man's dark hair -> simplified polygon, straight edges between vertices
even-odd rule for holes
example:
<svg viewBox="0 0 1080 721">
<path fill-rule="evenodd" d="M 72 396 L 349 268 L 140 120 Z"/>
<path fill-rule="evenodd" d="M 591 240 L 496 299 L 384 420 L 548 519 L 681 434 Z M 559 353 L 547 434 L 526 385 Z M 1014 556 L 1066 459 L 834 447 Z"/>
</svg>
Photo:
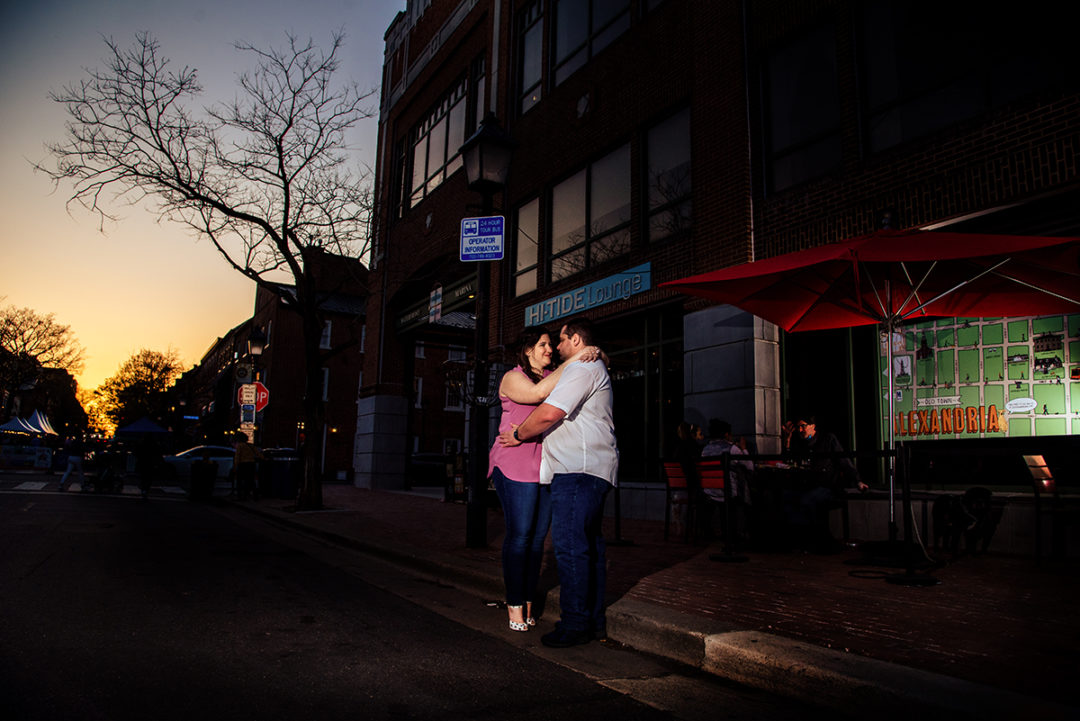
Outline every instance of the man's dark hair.
<svg viewBox="0 0 1080 721">
<path fill-rule="evenodd" d="M 576 334 L 582 338 L 584 345 L 597 345 L 595 329 L 592 321 L 584 317 L 575 317 L 566 321 L 564 325 L 566 334 L 568 338 Z"/>
<path fill-rule="evenodd" d="M 709 434 L 710 438 L 724 438 L 732 429 L 731 424 L 723 420 L 714 418 L 709 421 Z"/>
</svg>

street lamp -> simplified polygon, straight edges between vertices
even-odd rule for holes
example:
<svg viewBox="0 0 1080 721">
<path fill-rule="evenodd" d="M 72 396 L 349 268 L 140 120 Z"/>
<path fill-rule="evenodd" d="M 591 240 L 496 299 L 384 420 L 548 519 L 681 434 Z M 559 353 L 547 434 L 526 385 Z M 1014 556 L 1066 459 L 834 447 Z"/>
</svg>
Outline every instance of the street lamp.
<svg viewBox="0 0 1080 721">
<path fill-rule="evenodd" d="M 487 261 L 476 261 L 477 271 L 475 306 L 475 341 L 476 361 L 474 373 L 474 401 L 470 426 L 471 468 L 466 517 L 466 546 L 472 548 L 486 548 L 486 504 L 488 453 L 488 409 L 486 394 L 489 388 L 488 347 L 488 301 L 490 282 L 490 269 Z M 483 120 L 477 130 L 460 148 L 469 189 L 480 192 L 482 197 L 482 216 L 490 216 L 493 209 L 493 195 L 506 186 L 512 152 L 516 143 L 500 126 L 494 114 L 489 113 Z M 483 389 L 483 395 L 476 390 Z"/>
<path fill-rule="evenodd" d="M 256 359 L 263 354 L 267 342 L 267 338 L 264 332 L 258 326 L 251 331 L 247 342 L 249 355 Z"/>
</svg>

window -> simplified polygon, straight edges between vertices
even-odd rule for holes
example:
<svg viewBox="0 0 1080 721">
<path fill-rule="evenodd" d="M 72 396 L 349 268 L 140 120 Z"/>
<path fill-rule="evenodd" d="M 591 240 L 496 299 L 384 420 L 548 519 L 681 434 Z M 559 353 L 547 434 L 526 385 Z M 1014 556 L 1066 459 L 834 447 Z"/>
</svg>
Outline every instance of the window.
<svg viewBox="0 0 1080 721">
<path fill-rule="evenodd" d="M 770 179 L 773 190 L 781 190 L 824 174 L 837 167 L 841 159 L 840 110 L 834 25 L 827 24 L 801 37 L 794 43 L 770 54 L 766 66 L 769 108 L 768 123 L 770 151 Z"/>
<path fill-rule="evenodd" d="M 321 398 L 324 402 L 329 400 L 329 389 L 330 369 L 324 367 L 322 370 L 322 394 Z"/>
<path fill-rule="evenodd" d="M 332 320 L 325 320 L 324 326 L 319 345 L 320 349 L 331 349 L 331 338 Z"/>
<path fill-rule="evenodd" d="M 448 349 L 448 361 L 453 362 L 464 362 L 466 359 L 466 350 L 464 346 L 451 345 Z"/>
<path fill-rule="evenodd" d="M 647 135 L 647 185 L 649 218 L 648 237 L 650 241 L 659 241 L 689 229 L 691 224 L 690 111 L 686 108 L 650 129 Z"/>
<path fill-rule="evenodd" d="M 419 409 L 423 407 L 422 402 L 422 391 L 423 379 L 418 376 L 414 376 L 413 388 L 414 398 L 414 408 Z"/>
<path fill-rule="evenodd" d="M 438 187 L 448 177 L 462 167 L 462 159 L 458 151 L 482 114 L 486 89 L 486 71 L 483 56 L 473 62 L 467 75 L 462 75 L 410 134 L 411 150 L 401 149 L 401 153 L 395 153 L 395 163 L 401 163 L 402 183 L 408 177 L 408 188 L 402 199 L 402 210 L 407 197 L 409 207 L 414 206 Z M 411 154 L 411 174 L 405 172 L 404 166 Z"/>
<path fill-rule="evenodd" d="M 412 160 L 411 205 L 415 205 L 434 190 L 451 174 L 461 167 L 462 162 L 458 150 L 466 138 L 465 121 L 467 81 L 463 76 L 419 125 L 413 130 Z"/>
<path fill-rule="evenodd" d="M 552 191 L 551 280 L 559 280 L 628 252 L 630 247 L 630 149 L 628 143 L 558 185 Z"/>
<path fill-rule="evenodd" d="M 554 57 L 555 84 L 558 85 L 630 27 L 630 0 L 556 0 L 554 7 L 555 18 Z"/>
<path fill-rule="evenodd" d="M 538 277 L 539 199 L 535 199 L 517 209 L 516 213 L 515 259 L 514 295 L 519 296 L 537 289 Z"/>
<path fill-rule="evenodd" d="M 446 388 L 446 393 L 444 410 L 464 411 L 464 404 L 461 392 L 460 384 L 447 381 Z"/>
<path fill-rule="evenodd" d="M 543 28 L 541 4 L 540 0 L 534 0 L 521 14 L 518 19 L 518 29 L 520 53 L 518 79 L 521 94 L 520 101 L 520 112 L 523 114 L 536 104 L 542 97 L 543 63 Z"/>
<path fill-rule="evenodd" d="M 425 358 L 425 346 L 423 340 L 416 340 L 414 347 L 414 357 L 421 359 Z"/>
<path fill-rule="evenodd" d="M 485 61 L 484 57 L 480 55 L 472 64 L 470 72 L 470 90 L 471 102 L 466 120 L 466 126 L 471 131 L 476 128 L 485 115 L 486 84 Z"/>
<path fill-rule="evenodd" d="M 861 46 L 865 71 L 865 101 L 868 109 L 866 139 L 871 152 L 877 152 L 983 113 L 1030 92 L 1036 92 L 1059 82 L 1071 59 L 1053 56 L 1072 43 L 1061 43 L 1046 35 L 1059 23 L 1036 9 L 1019 13 L 974 13 L 966 3 L 943 3 L 924 0 L 885 0 L 863 5 Z"/>
</svg>

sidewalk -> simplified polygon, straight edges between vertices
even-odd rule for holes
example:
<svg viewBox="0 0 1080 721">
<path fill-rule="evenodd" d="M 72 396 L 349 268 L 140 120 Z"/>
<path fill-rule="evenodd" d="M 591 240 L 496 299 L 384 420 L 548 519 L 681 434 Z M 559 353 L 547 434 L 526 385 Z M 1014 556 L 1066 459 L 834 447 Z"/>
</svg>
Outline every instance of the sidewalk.
<svg viewBox="0 0 1080 721">
<path fill-rule="evenodd" d="M 884 710 L 887 718 L 925 717 L 974 718 L 1076 718 L 1080 712 L 1074 693 L 1080 637 L 1080 563 L 994 556 L 966 556 L 931 573 L 941 584 L 927 588 L 886 583 L 882 576 L 899 570 L 859 564 L 863 556 L 851 547 L 839 555 L 819 556 L 789 553 L 750 553 L 747 563 L 716 563 L 709 556 L 721 550 L 663 540 L 663 523 L 623 519 L 619 541 L 608 518 L 608 627 L 611 640 L 674 659 L 739 682 L 832 705 Z M 502 599 L 500 556 L 503 525 L 500 511 L 488 510 L 488 548 L 465 548 L 465 506 L 422 495 L 358 489 L 345 484 L 324 485 L 324 512 L 294 513 L 286 500 L 268 499 L 236 505 L 276 521 L 388 559 L 487 599 Z M 547 608 L 537 630 L 546 631 L 557 617 L 558 584 L 550 556 L 541 583 L 548 589 Z"/>
</svg>

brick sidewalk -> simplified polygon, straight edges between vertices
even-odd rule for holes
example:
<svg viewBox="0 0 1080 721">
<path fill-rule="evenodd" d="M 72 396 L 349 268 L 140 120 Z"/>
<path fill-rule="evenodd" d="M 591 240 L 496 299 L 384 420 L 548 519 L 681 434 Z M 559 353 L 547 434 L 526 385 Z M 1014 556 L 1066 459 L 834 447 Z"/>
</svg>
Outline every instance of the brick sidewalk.
<svg viewBox="0 0 1080 721">
<path fill-rule="evenodd" d="M 620 535 L 631 544 L 612 543 L 608 550 L 609 571 L 608 600 L 634 599 L 742 629 L 762 632 L 1066 704 L 1075 704 L 1071 684 L 1075 676 L 1080 617 L 1075 611 L 1080 591 L 1080 564 L 988 555 L 962 558 L 931 573 L 942 583 L 928 588 L 887 584 L 882 576 L 899 570 L 859 564 L 861 554 L 850 548 L 838 555 L 820 556 L 791 553 L 751 553 L 747 563 L 718 563 L 708 558 L 719 549 L 662 540 L 663 523 L 623 519 Z M 324 502 L 332 511 L 303 514 L 288 513 L 286 501 L 260 501 L 262 508 L 335 534 L 462 560 L 491 577 L 494 588 L 500 581 L 500 546 L 503 533 L 501 512 L 488 511 L 488 548 L 465 548 L 465 506 L 410 494 L 364 490 L 337 484 L 324 487 Z M 543 580 L 549 589 L 556 585 L 550 556 Z M 614 523 L 608 518 L 605 531 L 610 542 L 614 539 Z"/>
</svg>

